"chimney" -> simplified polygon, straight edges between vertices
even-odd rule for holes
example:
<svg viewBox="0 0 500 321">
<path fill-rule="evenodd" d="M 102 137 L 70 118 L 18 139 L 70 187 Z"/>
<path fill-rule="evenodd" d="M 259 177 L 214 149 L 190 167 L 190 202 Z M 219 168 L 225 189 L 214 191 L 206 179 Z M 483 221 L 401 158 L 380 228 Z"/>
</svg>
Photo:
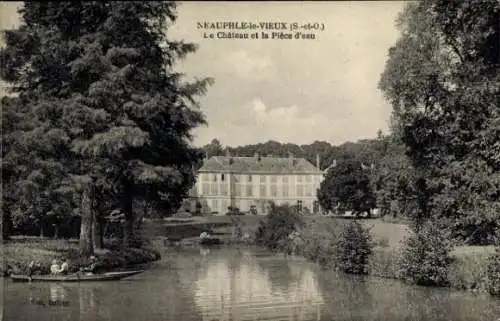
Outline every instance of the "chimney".
<svg viewBox="0 0 500 321">
<path fill-rule="evenodd" d="M 319 154 L 316 154 L 316 167 L 319 171 L 320 167 L 320 158 Z"/>
<path fill-rule="evenodd" d="M 289 153 L 288 161 L 290 169 L 292 166 L 293 168 L 294 162 L 294 157 L 292 153 Z"/>
</svg>

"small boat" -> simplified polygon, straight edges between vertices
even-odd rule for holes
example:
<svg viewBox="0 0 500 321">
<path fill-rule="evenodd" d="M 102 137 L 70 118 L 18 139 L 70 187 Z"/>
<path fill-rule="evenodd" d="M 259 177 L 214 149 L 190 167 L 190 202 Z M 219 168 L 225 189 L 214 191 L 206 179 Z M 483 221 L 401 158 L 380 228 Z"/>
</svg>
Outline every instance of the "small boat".
<svg viewBox="0 0 500 321">
<path fill-rule="evenodd" d="M 144 272 L 144 270 L 138 270 L 134 271 L 110 272 L 99 274 L 82 274 L 56 275 L 33 275 L 31 278 L 31 282 L 79 282 L 102 281 L 113 281 L 118 280 L 135 275 L 139 274 Z M 11 275 L 10 278 L 15 282 L 28 282 L 30 281 L 30 277 L 26 275 Z"/>
</svg>

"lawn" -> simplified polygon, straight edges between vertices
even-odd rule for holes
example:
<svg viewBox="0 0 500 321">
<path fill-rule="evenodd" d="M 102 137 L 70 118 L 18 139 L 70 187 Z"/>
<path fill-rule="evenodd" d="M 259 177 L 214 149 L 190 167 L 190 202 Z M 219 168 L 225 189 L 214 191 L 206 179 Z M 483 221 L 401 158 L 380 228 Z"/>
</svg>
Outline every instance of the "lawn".
<svg viewBox="0 0 500 321">
<path fill-rule="evenodd" d="M 36 237 L 14 236 L 10 240 L 6 241 L 1 245 L 2 259 L 0 270 L 0 275 L 4 275 L 9 271 L 15 273 L 25 273 L 30 262 L 35 261 L 40 262 L 43 273 L 48 273 L 52 260 L 57 259 L 69 258 L 70 270 L 78 270 L 81 266 L 89 264 L 88 259 L 78 256 L 78 239 L 52 239 Z M 109 245 L 111 249 L 96 249 L 95 254 L 98 260 L 98 265 L 101 270 L 111 270 L 124 268 L 153 261 L 159 258 L 159 254 L 150 249 L 134 249 L 122 250 L 114 246 Z"/>
<path fill-rule="evenodd" d="M 163 236 L 176 235 L 176 237 L 183 237 L 188 238 L 197 236 L 204 231 L 231 234 L 235 223 L 239 225 L 243 234 L 247 233 L 252 236 L 254 235 L 259 223 L 266 216 L 252 215 L 231 216 L 223 215 L 213 215 L 200 217 L 170 218 L 159 221 L 150 221 L 148 224 L 150 231 L 150 235 Z M 380 219 L 361 219 L 360 221 L 368 228 L 369 228 L 376 243 L 381 244 L 385 247 L 395 248 L 399 246 L 401 242 L 407 234 L 407 226 L 403 224 L 386 222 Z M 327 233 L 326 230 L 331 232 L 346 223 L 348 219 L 324 216 L 307 216 L 305 219 L 306 223 L 314 223 L 318 229 L 325 229 L 325 231 L 318 231 L 318 233 Z"/>
</svg>

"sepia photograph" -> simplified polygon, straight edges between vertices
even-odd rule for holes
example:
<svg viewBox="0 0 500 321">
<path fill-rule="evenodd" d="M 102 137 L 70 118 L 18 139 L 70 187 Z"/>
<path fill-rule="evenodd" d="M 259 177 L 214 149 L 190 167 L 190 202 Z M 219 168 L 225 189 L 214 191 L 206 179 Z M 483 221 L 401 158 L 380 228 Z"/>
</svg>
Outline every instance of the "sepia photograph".
<svg viewBox="0 0 500 321">
<path fill-rule="evenodd" d="M 500 321 L 500 0 L 385 1 L 0 1 L 1 208 L 0 213 L 0 321 L 143 321 Z"/>
</svg>

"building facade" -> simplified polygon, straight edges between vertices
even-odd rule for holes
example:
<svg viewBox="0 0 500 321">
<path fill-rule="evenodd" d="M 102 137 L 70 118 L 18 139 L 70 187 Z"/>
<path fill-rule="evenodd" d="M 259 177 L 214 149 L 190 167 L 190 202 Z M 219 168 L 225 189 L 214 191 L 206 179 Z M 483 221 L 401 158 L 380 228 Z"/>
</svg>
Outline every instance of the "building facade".
<svg viewBox="0 0 500 321">
<path fill-rule="evenodd" d="M 267 214 L 271 204 L 281 205 L 285 204 L 296 205 L 303 209 L 312 212 L 317 212 L 319 208 L 317 201 L 317 190 L 323 178 L 323 172 L 318 168 L 319 158 L 317 156 L 317 167 L 303 158 L 286 157 L 286 158 L 256 156 L 250 157 L 215 156 L 206 160 L 198 172 L 197 183 L 191 191 L 189 204 L 186 210 L 205 214 L 209 213 L 223 215 L 227 213 L 230 208 L 237 208 L 242 212 L 258 214 Z"/>
</svg>

